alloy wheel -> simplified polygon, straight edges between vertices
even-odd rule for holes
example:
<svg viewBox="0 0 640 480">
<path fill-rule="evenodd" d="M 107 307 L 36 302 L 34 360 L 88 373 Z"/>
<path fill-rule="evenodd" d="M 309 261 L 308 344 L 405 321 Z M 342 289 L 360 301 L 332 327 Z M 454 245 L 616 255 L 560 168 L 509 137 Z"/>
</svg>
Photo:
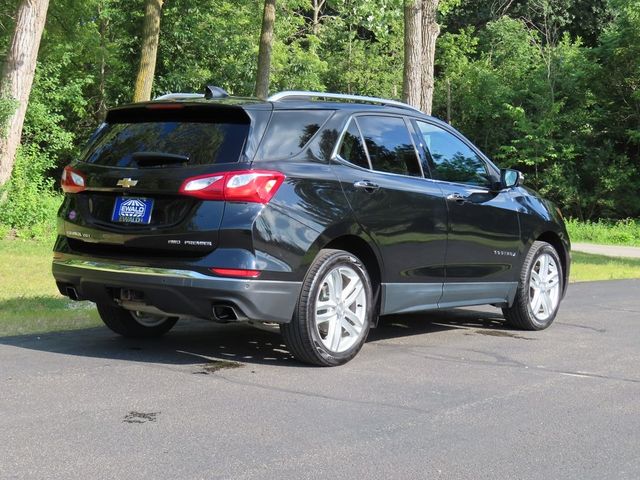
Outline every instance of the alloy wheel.
<svg viewBox="0 0 640 480">
<path fill-rule="evenodd" d="M 315 327 L 322 343 L 330 351 L 336 353 L 344 352 L 360 341 L 364 331 L 367 308 L 367 298 L 363 282 L 357 272 L 349 266 L 341 265 L 329 271 L 322 280 L 315 303 Z"/>
<path fill-rule="evenodd" d="M 547 253 L 543 253 L 536 260 L 531 270 L 529 284 L 529 294 L 531 311 L 537 321 L 544 322 L 550 318 L 554 313 L 560 301 L 560 270 L 553 256 Z"/>
</svg>

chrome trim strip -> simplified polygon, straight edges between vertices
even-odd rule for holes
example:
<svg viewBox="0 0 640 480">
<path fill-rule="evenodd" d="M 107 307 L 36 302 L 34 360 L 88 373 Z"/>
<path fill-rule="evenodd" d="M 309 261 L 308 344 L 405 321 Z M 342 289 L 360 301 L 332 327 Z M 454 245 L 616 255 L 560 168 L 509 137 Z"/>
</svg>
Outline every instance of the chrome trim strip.
<svg viewBox="0 0 640 480">
<path fill-rule="evenodd" d="M 222 277 L 204 274 L 189 270 L 172 269 L 120 264 L 108 262 L 87 260 L 76 258 L 67 258 L 65 259 L 54 259 L 52 264 L 68 267 L 96 271 L 115 273 L 132 274 L 180 279 L 189 279 L 213 281 L 253 283 L 286 284 L 298 284 L 301 282 L 294 282 L 273 280 L 263 281 L 256 279 L 232 277 Z"/>
<path fill-rule="evenodd" d="M 282 91 L 270 96 L 267 100 L 271 102 L 275 102 L 290 97 L 311 97 L 341 100 L 351 100 L 397 107 L 423 113 L 422 111 L 408 104 L 398 101 L 374 97 L 344 94 L 310 91 Z"/>
</svg>

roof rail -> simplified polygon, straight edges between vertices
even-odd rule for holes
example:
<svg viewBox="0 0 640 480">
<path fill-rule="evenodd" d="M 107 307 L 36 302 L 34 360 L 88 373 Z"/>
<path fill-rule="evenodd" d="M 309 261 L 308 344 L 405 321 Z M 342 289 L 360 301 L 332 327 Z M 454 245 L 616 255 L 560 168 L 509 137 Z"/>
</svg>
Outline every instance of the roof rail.
<svg viewBox="0 0 640 480">
<path fill-rule="evenodd" d="M 421 113 L 421 110 L 403 102 L 374 97 L 346 94 L 329 93 L 310 91 L 283 91 L 272 95 L 266 100 L 273 102 L 292 97 L 309 97 L 322 98 L 334 100 L 351 100 L 359 102 L 378 104 L 397 107 L 407 109 Z"/>
<path fill-rule="evenodd" d="M 175 100 L 195 98 L 204 98 L 204 94 L 188 93 L 171 93 L 155 97 L 153 100 Z"/>
</svg>

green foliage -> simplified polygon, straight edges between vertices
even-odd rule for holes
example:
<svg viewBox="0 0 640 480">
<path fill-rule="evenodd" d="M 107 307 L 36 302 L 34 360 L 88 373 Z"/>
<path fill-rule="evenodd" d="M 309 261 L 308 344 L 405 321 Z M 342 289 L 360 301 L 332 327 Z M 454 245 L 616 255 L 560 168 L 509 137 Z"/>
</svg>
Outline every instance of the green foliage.
<svg viewBox="0 0 640 480">
<path fill-rule="evenodd" d="M 8 98 L 0 98 L 0 137 L 4 137 L 6 135 L 6 131 L 7 123 L 9 119 L 14 113 L 18 106 L 18 102 L 16 100 Z"/>
<path fill-rule="evenodd" d="M 569 234 L 572 242 L 580 242 L 602 244 L 640 246 L 640 221 L 631 219 L 623 219 L 615 222 L 598 220 L 594 221 L 581 222 L 575 219 L 569 219 L 566 223 Z"/>
</svg>

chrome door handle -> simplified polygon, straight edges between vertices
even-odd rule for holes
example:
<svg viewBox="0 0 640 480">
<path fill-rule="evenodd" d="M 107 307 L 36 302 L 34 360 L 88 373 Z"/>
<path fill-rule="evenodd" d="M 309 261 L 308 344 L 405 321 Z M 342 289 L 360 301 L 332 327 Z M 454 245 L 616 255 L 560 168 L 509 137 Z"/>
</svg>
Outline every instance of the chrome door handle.
<svg viewBox="0 0 640 480">
<path fill-rule="evenodd" d="M 456 202 L 456 203 L 461 204 L 465 203 L 467 201 L 465 197 L 458 193 L 453 193 L 449 195 L 445 198 L 449 201 Z"/>
<path fill-rule="evenodd" d="M 354 187 L 359 189 L 363 189 L 369 192 L 373 192 L 379 189 L 381 187 L 380 186 L 376 184 L 369 181 L 364 180 L 362 181 L 358 181 L 354 183 Z"/>
</svg>

